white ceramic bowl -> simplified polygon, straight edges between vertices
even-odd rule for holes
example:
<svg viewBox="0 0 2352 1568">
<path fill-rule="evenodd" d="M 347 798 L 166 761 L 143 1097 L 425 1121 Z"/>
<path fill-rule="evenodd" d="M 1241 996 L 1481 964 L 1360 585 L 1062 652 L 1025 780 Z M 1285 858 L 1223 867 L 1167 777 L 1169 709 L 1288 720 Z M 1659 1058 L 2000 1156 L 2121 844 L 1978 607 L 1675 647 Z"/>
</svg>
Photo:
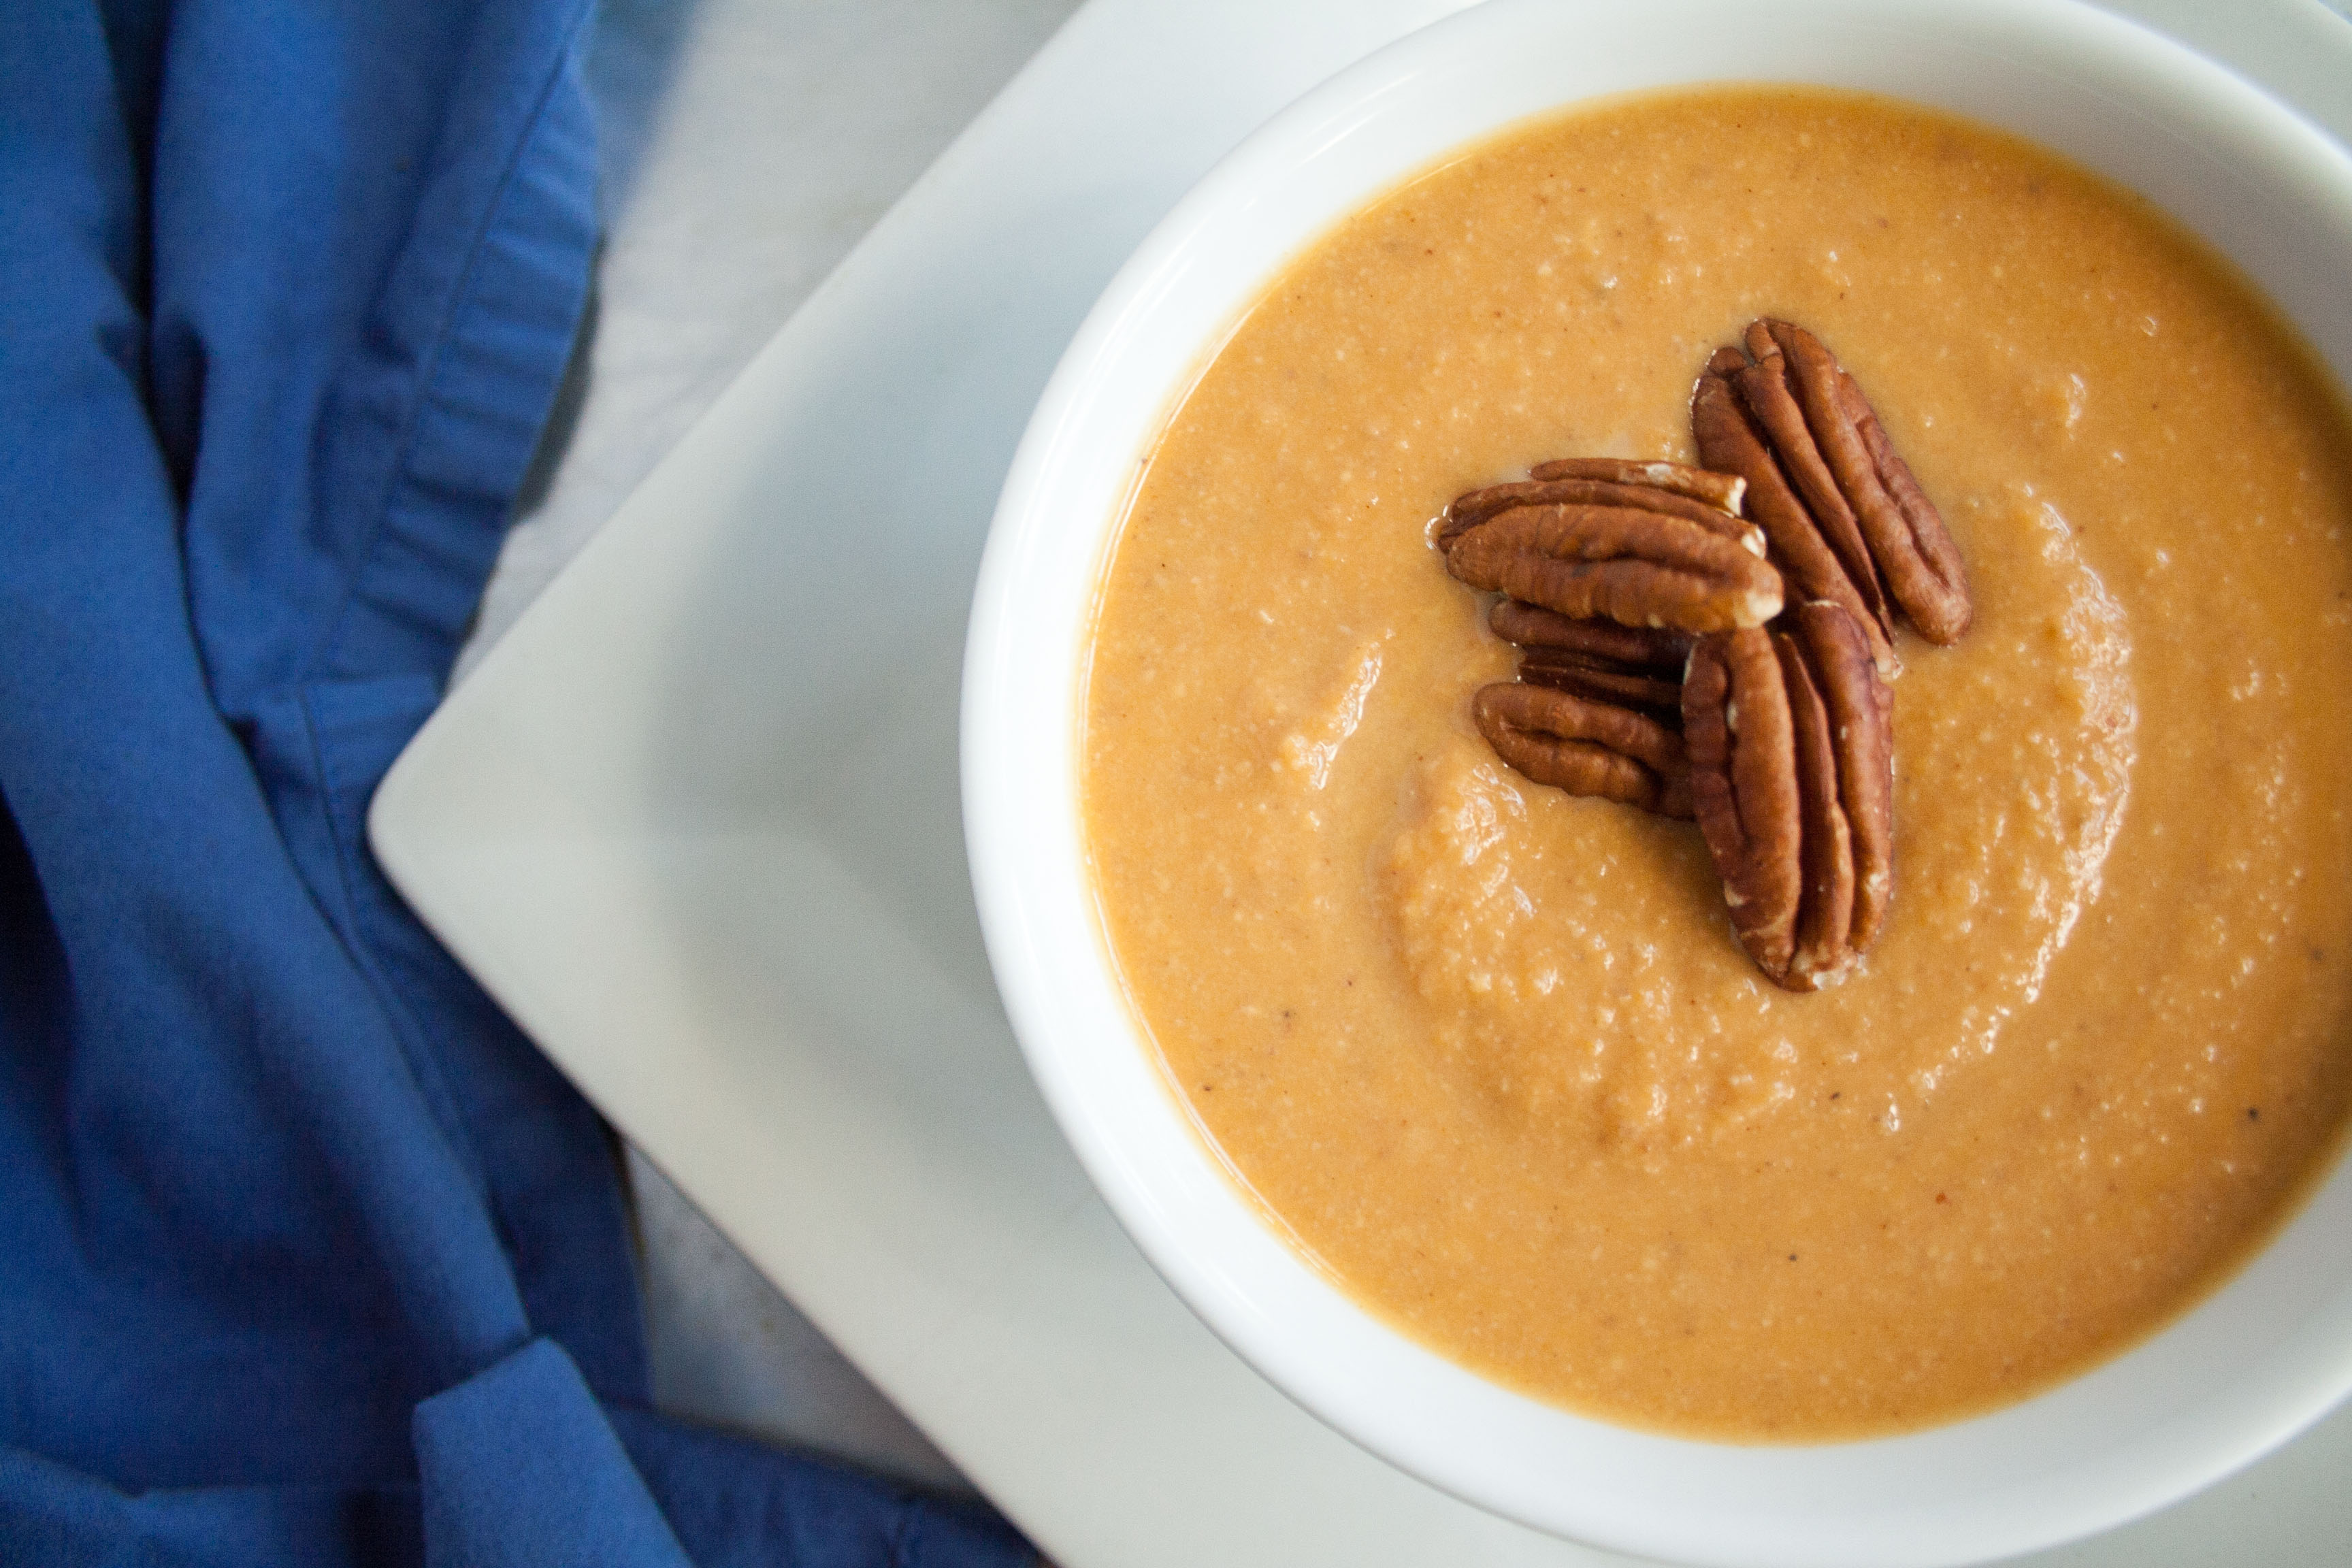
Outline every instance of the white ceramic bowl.
<svg viewBox="0 0 2352 1568">
<path fill-rule="evenodd" d="M 1100 928 L 1078 816 L 1080 679 L 1092 600 L 1138 462 L 1211 352 L 1272 274 L 1338 220 L 1453 148 L 1528 116 L 1591 96 L 1679 82 L 1797 81 L 1880 90 L 2019 132 L 2149 196 L 2241 264 L 2352 386 L 2352 158 L 2225 70 L 2127 23 L 2060 1 L 1656 0 L 1643 5 L 1498 0 L 1402 40 L 1335 78 L 1264 126 L 1188 195 L 1121 271 L 1077 334 L 1037 408 L 1005 486 L 979 580 L 967 657 L 962 735 L 966 824 L 982 923 L 1005 1005 L 1051 1109 L 1112 1208 L 1160 1271 L 1223 1339 L 1308 1409 L 1372 1451 L 1468 1500 L 1571 1538 L 1668 1559 L 1751 1567 L 1961 1563 L 2021 1552 L 2108 1527 L 2182 1497 L 2284 1441 L 2352 1389 L 2352 1166 L 2345 1165 L 2238 1279 L 2149 1342 L 2045 1394 L 1987 1416 L 1903 1437 L 1814 1447 L 1734 1447 L 1674 1440 L 1581 1419 L 1486 1383 L 1381 1325 L 1310 1269 L 1241 1195 L 1166 1083 L 1122 998 Z"/>
</svg>

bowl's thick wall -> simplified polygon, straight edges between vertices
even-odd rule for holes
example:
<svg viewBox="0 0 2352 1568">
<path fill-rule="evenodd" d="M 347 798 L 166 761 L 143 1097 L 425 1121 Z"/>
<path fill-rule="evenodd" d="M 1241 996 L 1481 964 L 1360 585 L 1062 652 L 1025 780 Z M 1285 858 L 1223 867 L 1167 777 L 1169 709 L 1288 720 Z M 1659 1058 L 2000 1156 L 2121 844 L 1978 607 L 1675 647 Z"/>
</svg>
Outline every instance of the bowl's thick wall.
<svg viewBox="0 0 2352 1568">
<path fill-rule="evenodd" d="M 1559 1534 L 1658 1557 L 1731 1565 L 1932 1564 L 1982 1561 L 2092 1532 L 2168 1503 L 2282 1443 L 2352 1389 L 2352 1167 L 2344 1164 L 2241 1276 L 2154 1340 L 2053 1392 L 1979 1419 L 1902 1437 L 1811 1447 L 1744 1447 L 1677 1441 L 1587 1421 L 1489 1384 L 1381 1325 L 1317 1273 L 1241 1194 L 1167 1085 L 1123 997 L 1103 938 L 1080 830 L 1077 742 L 1087 639 L 1098 582 L 1141 457 L 1225 331 L 1283 264 L 1344 216 L 1454 148 L 1532 115 L 1603 94 L 1698 81 L 1790 81 L 1883 91 L 2023 134 L 2151 198 L 2236 261 L 2300 329 L 2343 385 L 2352 385 L 2352 160 L 2325 137 L 2220 68 L 2127 23 L 2070 3 L 1805 0 L 1764 9 L 1729 0 L 1661 0 L 1642 6 L 1498 0 L 1397 43 L 1324 85 L 1254 134 L 1178 206 L 1122 270 L 1074 341 L 1034 415 L 1005 487 L 980 574 L 967 657 L 963 736 L 966 825 L 982 924 L 1006 1007 L 1049 1104 L 1109 1205 L 1157 1268 L 1221 1337 L 1304 1405 L 1379 1455 L 1468 1500 Z"/>
</svg>

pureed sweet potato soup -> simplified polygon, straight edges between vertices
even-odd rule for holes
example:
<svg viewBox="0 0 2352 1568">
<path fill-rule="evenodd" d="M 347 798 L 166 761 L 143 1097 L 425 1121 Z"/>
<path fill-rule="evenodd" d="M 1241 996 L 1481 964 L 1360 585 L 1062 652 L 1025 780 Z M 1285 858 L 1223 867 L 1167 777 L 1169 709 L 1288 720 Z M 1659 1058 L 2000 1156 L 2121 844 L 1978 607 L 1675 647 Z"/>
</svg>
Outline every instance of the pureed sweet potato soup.
<svg viewBox="0 0 2352 1568">
<path fill-rule="evenodd" d="M 1806 90 L 1720 89 L 1623 100 L 1508 132 L 1355 215 L 1281 274 L 1171 419 L 1122 528 L 1104 587 L 1083 714 L 1086 826 L 1116 963 L 1171 1079 L 1242 1182 L 1348 1293 L 1415 1338 L 1497 1382 L 1612 1421 L 1735 1440 L 1819 1440 L 1924 1426 L 2022 1396 L 2146 1335 L 2242 1263 L 2329 1162 L 2352 1095 L 2352 432 L 2319 372 L 2242 283 L 2147 205 L 2011 138 L 1885 100 Z M 1449 575 L 1431 527 L 1458 494 L 1577 454 L 1694 460 L 1689 400 L 1711 352 L 1764 315 L 1804 323 L 1837 353 L 1947 521 L 1967 564 L 1974 625 L 1950 647 L 1895 635 L 1893 896 L 1882 932 L 1843 985 L 1806 995 L 1777 988 L 1740 950 L 1706 841 L 1691 824 L 1540 785 L 1503 763 L 1472 721 L 1472 694 L 1515 671 L 1482 595 Z"/>
</svg>

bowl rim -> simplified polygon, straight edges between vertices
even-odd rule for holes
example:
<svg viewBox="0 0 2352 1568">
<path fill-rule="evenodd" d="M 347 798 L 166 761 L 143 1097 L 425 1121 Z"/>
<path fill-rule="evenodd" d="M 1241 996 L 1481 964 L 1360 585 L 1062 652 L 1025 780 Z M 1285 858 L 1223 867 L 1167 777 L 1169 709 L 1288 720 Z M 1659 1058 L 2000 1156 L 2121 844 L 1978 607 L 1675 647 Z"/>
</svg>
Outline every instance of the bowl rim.
<svg viewBox="0 0 2352 1568">
<path fill-rule="evenodd" d="M 2344 1161 L 2239 1275 L 2143 1344 L 2023 1403 L 1924 1433 L 1778 1449 L 1694 1442 L 1594 1423 L 1486 1383 L 1385 1326 L 1321 1275 L 1197 1126 L 1123 995 L 1088 876 L 1076 801 L 1086 646 L 1096 593 L 1139 469 L 1160 429 L 1262 286 L 1339 217 L 1461 147 L 1522 120 L 1612 91 L 1731 79 L 1717 70 L 1663 76 L 1703 26 L 1715 59 L 1769 22 L 1785 58 L 1843 60 L 1837 68 L 1738 78 L 1887 90 L 2047 142 L 2015 118 L 2105 112 L 2060 153 L 2146 193 L 2234 259 L 2305 332 L 2343 385 L 2352 385 L 2352 313 L 2334 305 L 2321 258 L 2352 256 L 2352 160 L 2330 139 L 2238 77 L 2147 28 L 2071 0 L 1796 0 L 1759 19 L 1730 0 L 1661 0 L 1621 16 L 1597 0 L 1492 0 L 1389 45 L 1306 95 L 1247 138 L 1170 212 L 1102 294 L 1049 381 L 1009 471 L 979 571 L 967 646 L 961 731 L 965 830 L 982 932 L 1009 1017 L 1048 1106 L 1111 1211 L 1166 1280 L 1222 1340 L 1307 1410 L 1381 1458 L 1475 1504 L 1574 1540 L 1695 1563 L 1945 1564 L 2010 1555 L 2089 1534 L 2167 1505 L 2282 1444 L 2352 1391 L 2352 1262 L 2327 1273 L 2294 1237 L 2352 1235 L 2352 1163 Z M 1435 138 L 1415 120 L 1463 69 L 1501 47 L 1568 40 L 1621 49 L 1654 76 L 1519 110 L 1507 96 L 1482 130 Z M 2206 1377 L 2191 1398 L 2149 1365 L 2262 1361 L 2270 1373 L 2217 1407 Z M 2141 1434 L 2116 1463 L 2074 1452 L 2127 1427 Z M 1955 86 L 1943 76 L 1961 58 L 2008 86 Z M 1987 1452 L 2020 1444 L 2049 1463 L 1986 1468 Z M 1922 1467 L 1957 1478 L 1939 1505 L 1918 1494 Z M 2282 193 L 2309 199 L 2304 228 L 2280 219 Z M 2150 138 L 2179 164 L 2151 169 Z M 2020 107 L 2029 83 L 2054 101 Z M 2266 1293 L 2300 1305 L 2252 1310 Z"/>
</svg>

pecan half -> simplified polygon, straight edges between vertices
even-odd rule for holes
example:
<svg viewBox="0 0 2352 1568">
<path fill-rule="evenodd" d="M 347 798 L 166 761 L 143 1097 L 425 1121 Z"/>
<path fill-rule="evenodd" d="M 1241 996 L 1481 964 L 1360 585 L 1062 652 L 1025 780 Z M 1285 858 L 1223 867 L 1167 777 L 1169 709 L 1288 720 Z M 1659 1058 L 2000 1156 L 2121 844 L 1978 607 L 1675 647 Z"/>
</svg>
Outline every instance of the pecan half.
<svg viewBox="0 0 2352 1568">
<path fill-rule="evenodd" d="M 1684 689 L 1685 736 L 1695 813 L 1724 885 L 1735 930 L 1750 956 L 1773 982 L 1793 991 L 1812 991 L 1843 979 L 1882 927 L 1892 889 L 1892 703 L 1858 622 L 1838 605 L 1817 603 L 1797 606 L 1781 632 L 1745 629 L 1703 638 L 1694 649 Z"/>
<path fill-rule="evenodd" d="M 1538 685 L 1510 681 L 1483 687 L 1473 699 L 1473 717 L 1482 733 L 1503 761 L 1530 779 L 1578 795 L 1600 797 L 1641 807 L 1662 816 L 1687 819 L 1693 815 L 1689 772 L 1682 738 L 1665 726 L 1632 710 Z"/>
<path fill-rule="evenodd" d="M 1697 634 L 1762 624 L 1783 607 L 1780 574 L 1763 559 L 1763 536 L 1749 525 L 1710 513 L 1745 531 L 1736 538 L 1684 515 L 1664 502 L 1696 505 L 1667 492 L 1643 491 L 1650 500 L 1641 506 L 1570 502 L 1515 504 L 1439 535 L 1450 573 L 1475 588 L 1495 590 L 1575 618 L 1605 617 L 1634 627 L 1668 627 Z M 1560 480 L 1552 484 L 1579 485 L 1599 481 Z"/>
<path fill-rule="evenodd" d="M 1719 874 L 1736 933 L 1754 962 L 1777 982 L 1786 975 L 1794 951 L 1797 913 L 1804 879 L 1800 857 L 1801 825 L 1794 738 L 1782 668 L 1769 633 L 1757 627 L 1704 637 L 1694 648 L 1684 687 L 1684 734 L 1696 816 Z"/>
<path fill-rule="evenodd" d="M 1678 682 L 1695 639 L 1691 634 L 1665 628 L 1633 627 L 1605 620 L 1575 619 L 1536 605 L 1507 598 L 1496 601 L 1488 619 L 1496 636 L 1522 648 L 1575 654 L 1653 672 Z"/>
<path fill-rule="evenodd" d="M 1887 524 L 1891 542 L 1882 566 L 1891 592 L 1912 621 L 1930 641 L 1948 645 L 1964 635 L 1973 619 L 1963 560 L 1938 512 L 1887 437 L 1878 417 L 1850 374 L 1840 374 L 1840 400 L 1896 514 Z"/>
<path fill-rule="evenodd" d="M 1767 552 L 1768 542 L 1762 531 L 1729 509 L 1685 493 L 1696 485 L 1654 485 L 1571 474 L 1556 474 L 1550 478 L 1491 486 L 1465 494 L 1451 504 L 1434 536 L 1441 547 L 1449 546 L 1460 534 L 1511 509 L 1561 504 L 1646 510 L 1678 518 L 1739 543 L 1759 558 Z M 1574 459 L 1541 465 L 1537 472 L 1593 463 L 1631 469 L 1646 468 L 1675 470 L 1676 475 L 1697 475 L 1703 471 L 1666 464 L 1641 465 L 1606 460 Z M 1739 482 L 1722 476 L 1708 476 L 1727 485 Z"/>
<path fill-rule="evenodd" d="M 1496 603 L 1489 623 L 1497 636 L 1522 647 L 1520 679 L 1601 701 L 1630 707 L 1678 731 L 1681 726 L 1680 690 L 1683 671 L 1693 639 L 1686 634 L 1664 629 L 1626 627 L 1606 620 L 1578 620 L 1507 598 Z"/>
<path fill-rule="evenodd" d="M 1893 748 L 1891 689 L 1878 676 L 1854 619 L 1830 604 L 1800 605 L 1783 619 L 1787 642 L 1800 652 L 1826 712 L 1829 745 L 1835 763 L 1835 805 L 1845 825 L 1853 889 L 1851 915 L 1835 944 L 1825 948 L 1812 968 L 1843 967 L 1835 953 L 1841 945 L 1851 957 L 1868 951 L 1881 929 L 1893 893 Z M 1807 966 L 1804 938 L 1801 934 L 1798 967 Z"/>
<path fill-rule="evenodd" d="M 1628 485 L 1638 485 L 1687 497 L 1732 516 L 1742 515 L 1744 481 L 1734 474 L 1669 462 L 1601 458 L 1555 459 L 1538 464 L 1530 471 L 1530 479 L 1540 481 L 1570 479 L 1596 479 Z"/>
<path fill-rule="evenodd" d="M 1717 355 L 1707 369 L 1734 385 L 1784 478 L 1861 597 L 1888 631 L 1885 605 L 1890 602 L 1931 642 L 1948 645 L 1966 632 L 1971 615 L 1963 563 L 1939 515 L 1895 452 L 1859 387 L 1816 336 L 1793 323 L 1761 318 L 1748 328 L 1745 356 Z M 1732 467 L 1759 492 L 1768 483 L 1748 465 Z M 1730 433 L 1718 418 L 1714 432 L 1719 440 Z M 1731 463 L 1728 450 L 1715 455 Z"/>
<path fill-rule="evenodd" d="M 1750 367 L 1745 353 L 1736 347 L 1718 350 L 1695 385 L 1691 406 L 1693 433 L 1701 462 L 1745 480 L 1747 514 L 1760 526 L 1769 540 L 1769 557 L 1788 580 L 1790 598 L 1837 603 L 1859 622 L 1882 675 L 1892 680 L 1901 667 L 1892 643 L 1878 577 L 1857 531 L 1852 538 L 1854 565 L 1838 552 L 1791 487 L 1766 437 L 1735 388 L 1734 379 Z"/>
</svg>

